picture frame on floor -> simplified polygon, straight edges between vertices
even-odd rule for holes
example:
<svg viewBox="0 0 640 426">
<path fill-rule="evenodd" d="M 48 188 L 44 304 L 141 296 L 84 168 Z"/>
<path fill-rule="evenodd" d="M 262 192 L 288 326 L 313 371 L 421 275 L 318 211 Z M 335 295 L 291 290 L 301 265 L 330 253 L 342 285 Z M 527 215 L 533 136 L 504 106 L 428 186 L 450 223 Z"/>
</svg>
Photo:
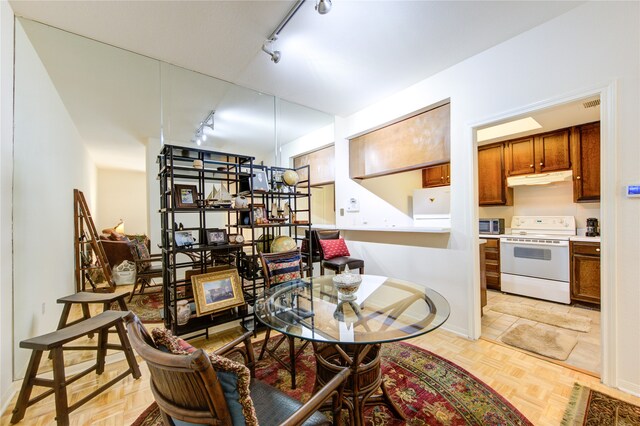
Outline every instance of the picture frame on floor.
<svg viewBox="0 0 640 426">
<path fill-rule="evenodd" d="M 237 269 L 228 269 L 226 270 L 214 272 L 191 276 L 191 279 L 197 316 L 201 316 L 244 305 L 244 299 Z"/>
</svg>

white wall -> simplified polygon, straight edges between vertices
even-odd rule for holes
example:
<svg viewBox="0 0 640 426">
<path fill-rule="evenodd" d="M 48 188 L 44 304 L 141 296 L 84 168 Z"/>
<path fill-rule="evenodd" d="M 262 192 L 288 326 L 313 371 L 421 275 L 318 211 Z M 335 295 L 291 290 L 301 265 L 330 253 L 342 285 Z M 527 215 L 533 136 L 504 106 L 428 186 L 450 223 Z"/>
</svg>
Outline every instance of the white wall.
<svg viewBox="0 0 640 426">
<path fill-rule="evenodd" d="M 14 374 L 16 379 L 23 377 L 30 351 L 18 348 L 18 343 L 29 337 L 53 331 L 62 311 L 55 299 L 75 292 L 73 244 L 74 227 L 73 220 L 73 188 L 83 190 L 91 211 L 95 211 L 96 169 L 63 103 L 21 25 L 17 22 L 15 37 L 15 125 L 13 202 L 14 234 Z"/>
<path fill-rule="evenodd" d="M 612 109 L 616 115 L 611 140 L 606 141 L 603 154 L 604 173 L 603 201 L 616 206 L 611 217 L 602 218 L 611 235 L 603 237 L 603 244 L 615 257 L 609 258 L 615 280 L 607 296 L 613 298 L 610 312 L 612 331 L 604 343 L 613 346 L 615 370 L 605 376 L 610 384 L 640 395 L 640 327 L 640 271 L 637 260 L 640 247 L 640 229 L 637 225 L 640 214 L 640 202 L 623 197 L 622 185 L 637 182 L 640 159 L 639 102 L 640 48 L 639 3 L 589 2 L 559 17 L 454 66 L 351 116 L 336 120 L 336 208 L 345 207 L 347 198 L 357 196 L 361 211 L 375 211 L 387 218 L 403 218 L 393 207 L 348 178 L 348 137 L 365 131 L 446 99 L 451 99 L 451 157 L 452 231 L 446 240 L 434 235 L 391 236 L 369 232 L 347 232 L 351 254 L 362 256 L 369 273 L 384 272 L 397 277 L 423 283 L 442 293 L 451 302 L 452 314 L 445 327 L 472 337 L 477 336 L 479 312 L 474 299 L 478 292 L 477 221 L 476 158 L 472 125 L 492 121 L 508 112 L 518 112 L 553 99 L 567 98 L 613 85 L 617 88 Z M 338 227 L 351 225 L 348 218 L 337 216 Z M 615 154 L 612 167 L 606 160 Z M 609 136 L 606 123 L 602 134 Z"/>
<path fill-rule="evenodd" d="M 301 137 L 285 144 L 280 147 L 279 163 L 275 164 L 281 167 L 293 167 L 293 157 L 325 147 L 332 144 L 334 140 L 334 125 L 329 125 Z"/>
<path fill-rule="evenodd" d="M 125 233 L 130 234 L 147 234 L 148 227 L 147 218 L 147 181 L 146 172 L 99 168 L 97 172 L 97 209 L 94 218 L 98 231 L 107 228 L 112 228 L 122 219 L 125 224 Z"/>
<path fill-rule="evenodd" d="M 7 0 L 0 0 L 0 172 L 0 341 L 4 343 L 0 345 L 0 412 L 4 412 L 7 405 L 12 395 L 12 345 L 7 343 L 12 341 L 12 265 L 13 261 L 12 246 L 12 209 L 13 135 L 13 41 L 14 24 L 13 12 Z"/>
<path fill-rule="evenodd" d="M 533 186 L 522 186 L 513 188 L 514 192 L 514 201 L 512 206 L 488 206 L 479 208 L 479 217 L 486 218 L 505 218 L 505 228 L 509 228 L 513 216 L 532 216 L 536 215 L 559 216 L 575 216 L 578 235 L 585 232 L 587 218 L 600 218 L 600 203 L 573 203 L 573 182 L 558 182 L 549 185 Z"/>
</svg>

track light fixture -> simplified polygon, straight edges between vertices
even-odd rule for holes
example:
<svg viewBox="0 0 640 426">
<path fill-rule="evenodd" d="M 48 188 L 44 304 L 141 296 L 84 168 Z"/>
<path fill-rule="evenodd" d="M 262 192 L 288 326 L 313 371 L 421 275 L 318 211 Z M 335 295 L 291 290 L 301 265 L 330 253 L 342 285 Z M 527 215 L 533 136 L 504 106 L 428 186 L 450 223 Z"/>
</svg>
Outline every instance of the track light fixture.
<svg viewBox="0 0 640 426">
<path fill-rule="evenodd" d="M 323 15 L 328 13 L 331 9 L 332 5 L 332 1 L 330 0 L 318 0 L 315 6 L 315 10 L 320 14 Z"/>
<path fill-rule="evenodd" d="M 279 34 L 287 24 L 305 2 L 305 0 L 297 0 L 284 18 L 263 44 L 262 50 L 269 55 L 274 63 L 278 63 L 281 58 L 281 52 L 278 50 L 274 50 L 268 47 L 275 41 L 276 41 Z M 315 7 L 315 10 L 322 15 L 326 14 L 331 10 L 332 4 L 332 0 L 317 0 Z"/>
<path fill-rule="evenodd" d="M 272 39 L 267 40 L 263 43 L 262 50 L 266 53 L 271 56 L 271 60 L 275 63 L 279 63 L 281 56 L 281 52 L 277 50 L 270 50 L 267 46 L 267 45 L 271 45 L 277 38 L 277 36 Z"/>
<path fill-rule="evenodd" d="M 212 110 L 199 125 L 199 126 L 196 130 L 195 135 L 195 139 L 191 141 L 196 143 L 199 147 L 203 141 L 206 141 L 207 137 L 204 131 L 205 128 L 209 128 L 212 132 L 214 129 L 214 118 L 215 110 Z"/>
</svg>

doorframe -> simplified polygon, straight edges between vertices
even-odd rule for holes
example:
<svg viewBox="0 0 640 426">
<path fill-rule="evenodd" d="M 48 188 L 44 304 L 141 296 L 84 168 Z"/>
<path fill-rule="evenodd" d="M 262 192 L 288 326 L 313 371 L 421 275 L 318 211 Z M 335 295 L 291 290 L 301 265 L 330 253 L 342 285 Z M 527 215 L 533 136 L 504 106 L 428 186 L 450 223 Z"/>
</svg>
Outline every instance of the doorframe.
<svg viewBox="0 0 640 426">
<path fill-rule="evenodd" d="M 607 249 L 601 251 L 601 353 L 602 365 L 600 373 L 602 384 L 618 388 L 617 365 L 618 339 L 617 334 L 616 303 L 617 297 L 615 263 L 616 257 L 616 217 L 615 213 L 616 179 L 617 130 L 616 126 L 618 81 L 613 79 L 609 83 L 575 91 L 525 106 L 500 113 L 469 124 L 466 129 L 471 133 L 472 155 L 473 203 L 474 207 L 470 233 L 475 243 L 480 237 L 477 225 L 479 217 L 479 197 L 477 183 L 478 176 L 477 129 L 493 123 L 507 121 L 534 112 L 555 107 L 597 95 L 601 99 L 600 110 L 600 153 L 601 189 L 600 206 L 601 228 L 601 246 Z M 469 317 L 469 327 L 472 339 L 479 339 L 481 332 L 481 326 L 479 250 L 474 249 L 474 276 L 472 282 L 473 287 L 468 293 L 472 313 Z"/>
</svg>

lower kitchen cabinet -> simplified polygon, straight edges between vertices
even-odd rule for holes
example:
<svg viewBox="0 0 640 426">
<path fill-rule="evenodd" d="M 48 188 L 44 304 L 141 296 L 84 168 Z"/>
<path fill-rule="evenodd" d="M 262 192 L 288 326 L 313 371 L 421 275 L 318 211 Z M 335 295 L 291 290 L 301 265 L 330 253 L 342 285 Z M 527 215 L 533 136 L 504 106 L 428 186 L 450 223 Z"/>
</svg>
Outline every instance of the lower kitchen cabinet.
<svg viewBox="0 0 640 426">
<path fill-rule="evenodd" d="M 571 300 L 596 304 L 600 305 L 600 244 L 589 242 L 574 242 L 570 242 L 571 260 Z"/>
<path fill-rule="evenodd" d="M 498 238 L 487 238 L 487 243 L 485 244 L 484 253 L 486 284 L 486 288 L 501 291 L 500 263 L 500 246 Z"/>
</svg>

